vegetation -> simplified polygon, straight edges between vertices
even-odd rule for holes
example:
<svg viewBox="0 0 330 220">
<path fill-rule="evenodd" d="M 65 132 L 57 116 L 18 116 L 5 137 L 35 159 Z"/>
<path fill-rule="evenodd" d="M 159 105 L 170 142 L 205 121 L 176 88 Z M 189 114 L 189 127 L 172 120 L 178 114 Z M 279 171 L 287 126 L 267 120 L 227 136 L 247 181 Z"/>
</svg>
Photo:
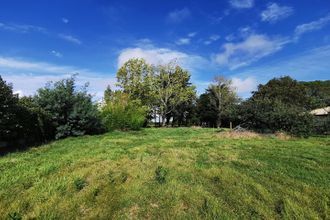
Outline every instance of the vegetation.
<svg viewBox="0 0 330 220">
<path fill-rule="evenodd" d="M 121 91 L 111 92 L 109 89 L 105 94 L 106 99 L 104 104 L 101 109 L 101 113 L 104 125 L 106 126 L 107 130 L 112 131 L 116 129 L 127 130 L 131 129 L 132 130 L 137 130 L 141 128 L 144 124 L 146 120 L 147 112 L 147 108 L 140 103 L 142 102 L 138 99 L 132 99 L 129 94 L 125 93 Z"/>
<path fill-rule="evenodd" d="M 218 129 L 221 126 L 225 120 L 229 121 L 233 121 L 236 115 L 234 109 L 238 107 L 239 99 L 232 87 L 232 82 L 222 76 L 218 76 L 214 78 L 214 83 L 209 85 L 209 87 L 206 91 L 201 97 L 199 107 L 200 108 L 199 112 L 201 119 L 201 123 L 215 124 Z M 204 109 L 208 107 L 210 109 Z"/>
<path fill-rule="evenodd" d="M 248 127 L 258 131 L 267 132 L 283 131 L 300 136 L 309 136 L 312 131 L 312 115 L 308 113 L 311 109 L 311 100 L 307 93 L 306 89 L 303 85 L 289 77 L 284 77 L 280 78 L 274 78 L 264 85 L 259 85 L 258 90 L 254 92 L 251 98 L 242 104 L 242 113 L 241 111 L 242 120 Z"/>
<path fill-rule="evenodd" d="M 254 218 L 269 219 L 329 219 L 330 181 L 329 165 L 330 149 L 330 137 L 315 137 L 306 139 L 294 138 L 286 139 L 270 135 L 242 136 L 235 137 L 235 132 L 229 137 L 215 129 L 171 128 L 149 128 L 138 131 L 120 132 L 116 131 L 102 135 L 71 138 L 56 141 L 38 148 L 33 148 L 25 152 L 12 153 L 0 158 L 0 214 L 1 218 L 44 219 L 147 219 L 250 219 Z"/>
<path fill-rule="evenodd" d="M 50 83 L 44 88 L 39 89 L 35 99 L 37 105 L 41 107 L 49 117 L 51 121 L 51 124 L 55 132 L 55 139 L 64 138 L 70 136 L 80 136 L 86 134 L 93 134 L 98 133 L 102 130 L 102 126 L 100 122 L 97 106 L 93 104 L 91 95 L 87 94 L 87 85 L 85 85 L 81 91 L 77 91 L 75 87 L 75 80 L 73 76 L 71 78 L 62 80 L 54 83 Z"/>
</svg>

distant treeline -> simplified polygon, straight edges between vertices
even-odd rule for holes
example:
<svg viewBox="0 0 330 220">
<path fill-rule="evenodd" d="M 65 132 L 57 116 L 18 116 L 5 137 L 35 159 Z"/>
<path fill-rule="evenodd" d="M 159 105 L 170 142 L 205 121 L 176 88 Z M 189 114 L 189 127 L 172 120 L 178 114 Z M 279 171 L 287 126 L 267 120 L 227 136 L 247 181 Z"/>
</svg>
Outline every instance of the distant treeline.
<svg viewBox="0 0 330 220">
<path fill-rule="evenodd" d="M 257 91 L 254 91 L 249 99 L 243 100 L 237 96 L 231 81 L 222 76 L 217 76 L 202 95 L 197 96 L 195 87 L 190 81 L 190 74 L 174 62 L 164 65 L 155 66 L 149 65 L 144 59 L 130 59 L 117 71 L 117 84 L 122 90 L 112 91 L 109 86 L 105 91 L 102 103 L 93 103 L 91 95 L 87 93 L 87 84 L 82 90 L 77 90 L 75 83 L 75 76 L 53 83 L 48 83 L 45 87 L 38 90 L 35 96 L 27 97 L 20 97 L 13 93 L 12 86 L 0 77 L 0 147 L 17 147 L 34 145 L 57 139 L 88 134 L 96 134 L 117 129 L 126 130 L 130 129 L 134 130 L 148 126 L 183 126 L 226 127 L 239 125 L 245 128 L 263 132 L 284 131 L 297 136 L 308 136 L 312 134 L 323 134 L 329 132 L 329 116 L 317 120 L 309 113 L 312 109 L 330 106 L 330 81 L 299 82 L 287 76 L 273 79 L 264 85 L 259 85 Z"/>
</svg>

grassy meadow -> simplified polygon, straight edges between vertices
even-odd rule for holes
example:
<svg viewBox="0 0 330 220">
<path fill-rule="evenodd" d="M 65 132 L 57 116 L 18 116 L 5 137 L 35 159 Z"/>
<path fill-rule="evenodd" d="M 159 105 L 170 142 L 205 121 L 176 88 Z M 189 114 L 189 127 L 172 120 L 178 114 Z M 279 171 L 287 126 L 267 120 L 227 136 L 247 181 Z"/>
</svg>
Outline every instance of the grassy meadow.
<svg viewBox="0 0 330 220">
<path fill-rule="evenodd" d="M 150 128 L 134 132 L 113 132 L 102 135 L 68 138 L 22 152 L 13 153 L 0 157 L 0 219 L 214 219 L 330 219 L 330 137 L 314 137 L 306 139 L 292 138 L 287 139 L 274 136 L 257 136 L 238 137 L 226 135 L 214 129 L 188 128 Z"/>
</svg>

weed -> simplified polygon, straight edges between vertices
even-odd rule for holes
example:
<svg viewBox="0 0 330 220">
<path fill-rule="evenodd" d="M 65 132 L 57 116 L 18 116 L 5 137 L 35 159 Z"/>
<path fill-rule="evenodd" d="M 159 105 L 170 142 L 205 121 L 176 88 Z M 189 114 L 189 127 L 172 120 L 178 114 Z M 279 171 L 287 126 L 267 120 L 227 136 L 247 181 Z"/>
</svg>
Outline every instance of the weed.
<svg viewBox="0 0 330 220">
<path fill-rule="evenodd" d="M 155 179 L 158 183 L 162 184 L 166 182 L 166 177 L 168 172 L 167 169 L 163 168 L 165 167 L 159 166 L 158 166 L 155 171 Z"/>
<path fill-rule="evenodd" d="M 79 177 L 78 179 L 77 177 L 74 181 L 74 185 L 76 189 L 77 190 L 79 191 L 83 189 L 87 184 L 87 181 L 86 183 L 85 179 Z"/>
</svg>

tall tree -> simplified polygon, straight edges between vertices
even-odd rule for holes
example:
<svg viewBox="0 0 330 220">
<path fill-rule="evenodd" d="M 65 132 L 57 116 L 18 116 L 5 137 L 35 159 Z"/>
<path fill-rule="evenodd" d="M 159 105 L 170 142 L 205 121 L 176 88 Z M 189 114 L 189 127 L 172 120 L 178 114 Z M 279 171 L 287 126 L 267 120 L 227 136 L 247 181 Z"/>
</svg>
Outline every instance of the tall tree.
<svg viewBox="0 0 330 220">
<path fill-rule="evenodd" d="M 131 59 L 124 63 L 122 67 L 118 70 L 117 75 L 117 81 L 118 81 L 117 85 L 122 88 L 125 93 L 129 94 L 132 99 L 140 99 L 144 104 L 149 105 L 151 101 L 150 100 L 150 84 L 152 80 L 153 76 L 153 67 L 147 63 L 144 59 L 135 58 L 137 59 Z"/>
<path fill-rule="evenodd" d="M 190 75 L 188 71 L 184 70 L 179 66 L 173 62 L 165 65 L 159 65 L 156 72 L 152 86 L 151 92 L 154 102 L 156 108 L 161 119 L 162 126 L 165 126 L 169 120 L 168 116 L 172 114 L 175 109 L 181 104 L 195 98 L 195 86 L 191 85 L 190 80 Z"/>
<path fill-rule="evenodd" d="M 225 116 L 229 116 L 230 114 L 233 110 L 234 106 L 238 103 L 239 99 L 234 90 L 232 86 L 232 81 L 225 78 L 226 77 L 220 76 L 216 76 L 213 83 L 210 85 L 207 91 L 210 95 L 210 100 L 211 104 L 217 111 L 217 117 L 216 124 L 218 128 L 220 127 L 222 122 L 222 118 Z"/>
</svg>

